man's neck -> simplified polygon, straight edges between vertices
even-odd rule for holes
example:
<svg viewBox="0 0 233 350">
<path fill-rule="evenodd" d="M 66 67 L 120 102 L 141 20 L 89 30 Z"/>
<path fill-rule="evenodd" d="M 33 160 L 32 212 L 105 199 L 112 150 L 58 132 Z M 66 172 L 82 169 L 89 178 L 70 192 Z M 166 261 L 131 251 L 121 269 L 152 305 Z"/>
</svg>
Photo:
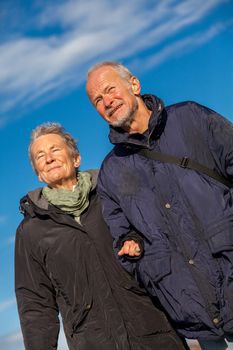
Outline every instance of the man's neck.
<svg viewBox="0 0 233 350">
<path fill-rule="evenodd" d="M 143 107 L 138 110 L 135 118 L 132 122 L 130 126 L 126 131 L 130 134 L 137 133 L 142 134 L 148 129 L 149 121 L 150 117 L 152 112 L 143 104 Z"/>
</svg>

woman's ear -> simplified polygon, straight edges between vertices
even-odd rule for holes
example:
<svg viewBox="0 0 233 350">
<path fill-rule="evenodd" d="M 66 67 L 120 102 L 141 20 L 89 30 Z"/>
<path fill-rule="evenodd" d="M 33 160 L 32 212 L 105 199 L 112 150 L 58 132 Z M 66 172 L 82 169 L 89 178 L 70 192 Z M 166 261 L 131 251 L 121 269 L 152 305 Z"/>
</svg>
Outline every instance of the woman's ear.
<svg viewBox="0 0 233 350">
<path fill-rule="evenodd" d="M 81 157 L 78 153 L 74 158 L 74 166 L 75 168 L 79 168 L 81 161 Z"/>
</svg>

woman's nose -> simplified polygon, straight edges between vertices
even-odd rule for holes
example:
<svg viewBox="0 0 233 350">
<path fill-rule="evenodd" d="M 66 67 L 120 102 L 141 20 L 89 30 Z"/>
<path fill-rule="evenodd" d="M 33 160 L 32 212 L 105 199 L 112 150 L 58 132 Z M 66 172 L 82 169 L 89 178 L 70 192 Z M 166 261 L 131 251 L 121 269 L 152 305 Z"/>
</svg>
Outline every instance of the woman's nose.
<svg viewBox="0 0 233 350">
<path fill-rule="evenodd" d="M 51 163 L 54 159 L 53 155 L 51 154 L 53 153 L 47 153 L 45 157 L 46 161 L 46 163 Z"/>
</svg>

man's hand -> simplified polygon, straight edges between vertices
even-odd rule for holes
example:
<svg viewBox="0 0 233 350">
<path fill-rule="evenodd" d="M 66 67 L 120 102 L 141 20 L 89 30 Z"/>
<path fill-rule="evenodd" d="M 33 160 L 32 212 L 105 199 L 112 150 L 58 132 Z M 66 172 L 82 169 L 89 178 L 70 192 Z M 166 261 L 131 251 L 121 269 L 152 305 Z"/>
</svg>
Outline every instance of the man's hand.
<svg viewBox="0 0 233 350">
<path fill-rule="evenodd" d="M 133 240 L 128 240 L 130 241 L 125 241 L 122 247 L 118 253 L 119 256 L 128 255 L 133 257 L 134 256 L 140 256 L 141 252 L 140 248 L 138 243 L 137 243 Z"/>
</svg>

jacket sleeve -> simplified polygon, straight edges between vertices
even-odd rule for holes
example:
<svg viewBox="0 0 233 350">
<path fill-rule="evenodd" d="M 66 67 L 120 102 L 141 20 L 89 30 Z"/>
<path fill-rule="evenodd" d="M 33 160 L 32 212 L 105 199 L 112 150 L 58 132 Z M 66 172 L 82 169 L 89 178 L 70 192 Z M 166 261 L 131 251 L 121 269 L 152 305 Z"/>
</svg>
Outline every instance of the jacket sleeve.
<svg viewBox="0 0 233 350">
<path fill-rule="evenodd" d="M 187 127 L 183 134 L 185 135 L 184 142 L 188 143 L 187 140 L 191 140 L 193 149 L 197 152 L 197 161 L 201 151 L 204 156 L 200 158 L 199 162 L 208 167 L 212 168 L 225 177 L 228 181 L 233 183 L 233 125 L 230 121 L 211 109 L 195 102 L 190 101 L 185 105 L 189 108 L 184 110 L 185 112 L 180 122 L 180 124 L 183 128 Z M 199 148 L 195 147 L 195 142 L 198 143 L 195 138 L 195 132 L 199 132 L 197 138 L 201 135 L 199 139 L 203 141 L 203 147 L 208 146 L 215 163 L 208 164 L 208 152 L 206 157 L 201 147 L 201 142 Z M 188 114 L 190 118 L 186 118 Z"/>
<path fill-rule="evenodd" d="M 207 109 L 207 113 L 209 117 L 208 120 L 209 121 L 208 126 L 208 140 L 210 148 L 215 159 L 216 164 L 224 176 L 233 183 L 233 124 L 228 120 L 211 110 Z"/>
<path fill-rule="evenodd" d="M 119 201 L 116 197 L 111 188 L 113 188 L 110 183 L 110 176 L 106 176 L 104 169 L 102 167 L 99 174 L 98 183 L 98 193 L 100 197 L 102 206 L 102 210 L 104 218 L 110 230 L 111 234 L 113 238 L 113 247 L 115 251 L 116 255 L 120 249 L 124 241 L 133 239 L 139 243 L 141 249 L 143 250 L 144 247 L 143 242 L 143 236 L 133 228 L 124 213 L 122 209 Z M 140 259 L 141 255 L 137 258 L 132 258 L 125 255 L 121 257 L 117 257 L 121 260 L 121 263 L 127 271 L 136 276 L 136 261 Z"/>
<path fill-rule="evenodd" d="M 15 255 L 15 287 L 19 316 L 26 350 L 48 350 L 57 349 L 57 343 L 60 325 L 58 315 L 59 311 L 56 302 L 54 289 L 39 257 L 39 245 L 35 248 L 31 242 L 31 233 L 24 229 L 24 225 L 22 223 L 16 232 Z"/>
</svg>

